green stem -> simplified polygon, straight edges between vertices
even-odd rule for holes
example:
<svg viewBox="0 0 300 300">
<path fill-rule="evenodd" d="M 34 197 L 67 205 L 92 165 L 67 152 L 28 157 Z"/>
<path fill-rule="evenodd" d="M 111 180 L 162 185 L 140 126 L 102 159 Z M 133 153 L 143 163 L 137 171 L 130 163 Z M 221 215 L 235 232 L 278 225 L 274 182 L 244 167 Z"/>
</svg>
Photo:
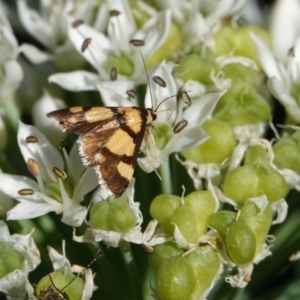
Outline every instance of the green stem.
<svg viewBox="0 0 300 300">
<path fill-rule="evenodd" d="M 134 296 L 133 299 L 142 299 L 141 285 L 139 276 L 133 256 L 130 243 L 124 240 L 121 240 L 119 244 L 119 250 L 120 250 L 124 260 L 127 270 L 129 276 L 129 280 L 131 287 L 130 291 L 131 290 Z"/>
<path fill-rule="evenodd" d="M 12 128 L 16 131 L 18 127 L 18 121 L 20 118 L 20 113 L 18 108 L 15 102 L 15 96 L 13 91 L 12 90 L 11 95 L 8 95 L 8 98 L 4 100 L 1 101 L 1 104 L 5 112 L 7 121 Z"/>
<path fill-rule="evenodd" d="M 161 165 L 159 169 L 160 170 L 160 174 L 162 178 L 161 183 L 161 189 L 163 193 L 167 194 L 171 194 L 172 192 L 171 171 L 170 173 L 170 161 L 168 157 L 164 164 Z"/>
</svg>

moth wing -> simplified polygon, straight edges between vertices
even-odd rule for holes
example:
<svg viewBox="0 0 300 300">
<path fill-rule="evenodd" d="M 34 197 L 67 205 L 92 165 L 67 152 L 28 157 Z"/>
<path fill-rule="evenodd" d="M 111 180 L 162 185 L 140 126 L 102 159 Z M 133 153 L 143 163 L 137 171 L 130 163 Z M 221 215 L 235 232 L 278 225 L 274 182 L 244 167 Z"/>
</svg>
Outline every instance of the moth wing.
<svg viewBox="0 0 300 300">
<path fill-rule="evenodd" d="M 78 134 L 84 134 L 91 131 L 97 131 L 106 124 L 112 122 L 111 127 L 119 126 L 118 122 L 114 122 L 114 113 L 111 108 L 103 107 L 85 107 L 77 106 L 79 107 L 74 107 L 62 109 L 51 112 L 46 115 L 49 117 L 59 121 L 59 125 L 62 130 L 66 132 L 70 132 Z"/>
<path fill-rule="evenodd" d="M 122 128 L 115 127 L 95 132 L 91 132 L 80 136 L 79 141 L 79 148 L 80 154 L 85 165 L 94 167 L 99 177 L 100 184 L 104 183 L 113 194 L 117 197 L 121 196 L 126 190 L 132 178 L 137 159 L 138 153 L 144 136 L 145 130 L 143 130 L 133 136 L 129 134 Z"/>
</svg>

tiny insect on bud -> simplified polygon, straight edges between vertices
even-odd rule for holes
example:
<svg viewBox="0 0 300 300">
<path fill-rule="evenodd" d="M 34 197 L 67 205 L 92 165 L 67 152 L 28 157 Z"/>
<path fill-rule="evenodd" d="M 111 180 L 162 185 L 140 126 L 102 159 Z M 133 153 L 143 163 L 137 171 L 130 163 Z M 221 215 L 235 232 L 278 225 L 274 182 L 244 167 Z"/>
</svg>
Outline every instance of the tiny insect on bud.
<svg viewBox="0 0 300 300">
<path fill-rule="evenodd" d="M 110 72 L 110 78 L 112 81 L 116 81 L 117 79 L 118 73 L 116 67 L 112 67 L 111 71 Z"/>
<path fill-rule="evenodd" d="M 243 279 L 244 282 L 249 283 L 251 280 L 251 276 L 249 275 L 245 275 Z"/>
<path fill-rule="evenodd" d="M 72 27 L 75 28 L 79 27 L 80 25 L 84 24 L 84 21 L 80 19 L 78 20 L 77 20 L 72 23 Z"/>
<path fill-rule="evenodd" d="M 29 171 L 33 176 L 37 177 L 40 173 L 41 168 L 37 161 L 33 160 L 35 159 L 29 158 L 27 161 L 27 167 Z"/>
<path fill-rule="evenodd" d="M 66 173 L 58 168 L 57 167 L 53 167 L 52 169 L 54 174 L 59 178 L 64 179 L 67 177 Z"/>
<path fill-rule="evenodd" d="M 175 133 L 175 134 L 180 132 L 181 131 L 188 125 L 188 121 L 184 119 L 183 119 L 177 123 L 173 128 L 173 133 Z"/>
<path fill-rule="evenodd" d="M 120 11 L 116 10 L 111 10 L 109 14 L 110 14 L 111 17 L 119 16 L 121 13 Z"/>
<path fill-rule="evenodd" d="M 28 136 L 26 139 L 26 143 L 35 143 L 39 142 L 38 138 L 34 136 Z"/>
<path fill-rule="evenodd" d="M 190 98 L 187 92 L 185 91 L 181 91 L 181 95 L 183 102 L 190 106 L 192 103 Z"/>
<path fill-rule="evenodd" d="M 18 194 L 22 196 L 27 196 L 32 195 L 34 194 L 34 190 L 30 189 L 22 189 L 18 191 Z"/>
<path fill-rule="evenodd" d="M 128 42 L 135 46 L 144 46 L 145 45 L 145 41 L 137 39 L 133 39 Z"/>
<path fill-rule="evenodd" d="M 136 95 L 136 91 L 131 89 L 132 90 L 127 90 L 126 93 L 128 96 L 134 99 L 135 99 Z"/>
<path fill-rule="evenodd" d="M 86 38 L 83 43 L 81 49 L 82 52 L 84 52 L 88 47 L 92 40 L 91 38 Z"/>
<path fill-rule="evenodd" d="M 62 149 L 67 147 L 68 143 L 64 140 L 62 140 L 59 145 L 59 148 Z"/>
<path fill-rule="evenodd" d="M 152 80 L 160 86 L 162 87 L 166 87 L 166 83 L 161 77 L 157 76 L 153 76 L 152 79 Z"/>
</svg>

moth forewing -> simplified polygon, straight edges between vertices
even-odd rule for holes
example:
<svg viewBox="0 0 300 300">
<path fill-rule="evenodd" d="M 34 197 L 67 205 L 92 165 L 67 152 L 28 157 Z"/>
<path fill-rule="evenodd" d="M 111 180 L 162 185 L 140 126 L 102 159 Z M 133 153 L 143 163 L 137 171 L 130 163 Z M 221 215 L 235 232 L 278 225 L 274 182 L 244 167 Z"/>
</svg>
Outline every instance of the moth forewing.
<svg viewBox="0 0 300 300">
<path fill-rule="evenodd" d="M 132 178 L 138 155 L 145 133 L 147 126 L 156 119 L 156 112 L 152 109 L 144 109 L 136 107 L 84 107 L 79 106 L 59 110 L 49 113 L 48 117 L 53 118 L 59 121 L 60 128 L 64 131 L 79 134 L 78 142 L 79 146 L 79 152 L 83 162 L 87 166 L 94 167 L 98 175 L 100 184 L 104 184 L 115 197 L 120 197 L 126 190 Z"/>
</svg>

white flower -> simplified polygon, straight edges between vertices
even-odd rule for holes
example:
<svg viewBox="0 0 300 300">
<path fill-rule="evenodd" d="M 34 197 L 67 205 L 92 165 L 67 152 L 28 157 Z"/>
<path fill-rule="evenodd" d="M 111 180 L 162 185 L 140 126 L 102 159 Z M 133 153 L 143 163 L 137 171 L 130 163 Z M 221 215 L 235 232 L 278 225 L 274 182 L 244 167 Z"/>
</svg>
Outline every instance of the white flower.
<svg viewBox="0 0 300 300">
<path fill-rule="evenodd" d="M 50 118 L 45 117 L 46 114 L 52 111 L 60 109 L 65 107 L 65 103 L 60 99 L 52 98 L 50 94 L 46 91 L 44 91 L 43 96 L 35 102 L 33 107 L 32 114 L 34 125 L 39 128 L 42 133 L 46 135 L 48 139 L 52 142 L 53 145 L 59 145 L 65 135 L 65 133 L 61 131 L 57 122 Z"/>
<path fill-rule="evenodd" d="M 170 11 L 163 11 L 158 13 L 147 21 L 141 29 L 137 30 L 128 2 L 125 0 L 117 0 L 115 1 L 107 1 L 107 15 L 113 11 L 117 11 L 118 15 L 111 15 L 108 22 L 108 37 L 96 30 L 92 27 L 84 23 L 74 27 L 74 20 L 69 20 L 68 27 L 68 34 L 70 39 L 79 53 L 94 67 L 98 74 L 93 73 L 86 71 L 78 71 L 67 73 L 58 73 L 50 76 L 48 81 L 56 83 L 66 89 L 74 91 L 91 90 L 96 89 L 98 83 L 102 80 L 110 80 L 110 70 L 107 70 L 107 63 L 110 58 L 122 56 L 127 59 L 132 66 L 133 72 L 128 77 L 134 80 L 139 79 L 144 72 L 144 68 L 140 54 L 141 52 L 146 60 L 162 45 L 168 35 L 171 19 Z M 146 44 L 139 47 L 137 52 L 137 48 L 130 44 L 130 40 L 143 40 Z M 83 52 L 82 46 L 89 38 L 89 43 Z M 122 78 L 126 77 L 119 74 L 118 77 Z"/>
<path fill-rule="evenodd" d="M 82 19 L 89 22 L 93 13 L 93 6 L 91 0 L 83 1 L 72 0 L 70 1 L 64 1 L 44 0 L 40 1 L 40 8 L 38 12 L 28 6 L 25 0 L 17 1 L 17 7 L 20 20 L 25 29 L 45 47 L 50 52 L 48 53 L 40 50 L 36 47 L 30 44 L 25 43 L 21 45 L 21 50 L 32 63 L 41 63 L 53 58 L 55 54 L 63 53 L 69 51 L 73 48 L 71 44 L 68 40 L 67 32 L 66 19 L 71 16 L 74 18 Z"/>
<path fill-rule="evenodd" d="M 141 230 L 141 226 L 143 219 L 142 214 L 139 209 L 140 203 L 133 201 L 134 195 L 134 184 L 135 180 L 132 179 L 129 186 L 124 194 L 126 195 L 130 206 L 134 214 L 136 219 L 136 223 L 135 227 L 130 230 L 126 232 L 108 231 L 108 230 L 88 228 L 83 236 L 76 236 L 74 231 L 73 239 L 78 242 L 96 242 L 103 241 L 107 245 L 113 247 L 118 247 L 119 242 L 122 240 L 139 244 L 143 244 L 143 235 Z M 100 201 L 107 201 L 107 192 L 101 187 L 95 191 L 92 202 L 95 204 Z"/>
<path fill-rule="evenodd" d="M 2 251 L 4 251 L 6 245 L 12 248 L 19 253 L 19 254 L 23 259 L 21 268 L 7 274 L 0 279 L 0 290 L 9 294 L 19 295 L 25 293 L 25 291 L 32 293 L 33 290 L 27 278 L 27 274 L 34 269 L 35 269 L 40 262 L 40 255 L 39 251 L 36 246 L 32 236 L 33 231 L 26 235 L 22 235 L 16 234 L 10 235 L 8 228 L 4 221 L 0 220 L 0 242 Z M 0 257 L 1 260 L 5 259 L 4 257 Z"/>
<path fill-rule="evenodd" d="M 239 17 L 246 3 L 245 0 L 238 0 L 198 1 L 199 0 L 183 1 L 169 0 L 157 2 L 160 8 L 165 9 L 170 9 L 172 12 L 172 18 L 181 26 L 183 34 L 185 50 L 189 51 L 192 46 L 198 44 L 201 40 L 207 45 L 211 47 L 214 45 L 213 34 L 219 26 L 220 23 L 229 16 L 235 16 Z"/>
<path fill-rule="evenodd" d="M 16 60 L 19 53 L 18 43 L 15 37 L 12 29 L 2 9 L 0 9 L 0 65 L 0 100 L 2 101 L 6 100 L 7 101 L 11 94 L 11 90 L 14 90 L 19 87 L 19 85 L 23 78 L 23 72 L 19 64 Z"/>
<path fill-rule="evenodd" d="M 84 195 L 94 189 L 98 184 L 96 176 L 92 169 L 87 169 L 84 173 L 84 168 L 81 163 L 76 147 L 73 147 L 69 158 L 64 148 L 63 150 L 68 170 L 68 178 L 64 170 L 64 162 L 59 152 L 51 145 L 43 134 L 34 127 L 20 123 L 18 131 L 18 144 L 31 174 L 35 176 L 37 181 L 25 176 L 12 175 L 1 173 L 0 178 L 2 184 L 0 188 L 2 192 L 20 202 L 12 209 L 8 213 L 7 218 L 10 220 L 16 220 L 34 218 L 45 214 L 51 211 L 63 214 L 62 221 L 71 226 L 80 226 L 86 217 L 87 209 L 79 204 L 83 199 Z"/>
<path fill-rule="evenodd" d="M 294 44 L 297 38 L 300 34 L 300 21 L 299 17 L 300 11 L 300 4 L 298 0 L 279 0 L 274 3 L 271 10 L 270 19 L 270 25 L 269 23 L 271 42 L 273 51 L 276 57 L 283 61 L 287 61 L 287 54 L 289 50 Z"/>
<path fill-rule="evenodd" d="M 262 67 L 268 78 L 268 85 L 269 89 L 274 96 L 274 97 L 278 99 L 285 108 L 290 116 L 297 122 L 300 122 L 300 110 L 298 102 L 294 95 L 292 94 L 292 90 L 294 86 L 299 84 L 300 78 L 300 74 L 299 70 L 300 66 L 300 37 L 297 38 L 293 47 L 288 54 L 288 58 L 286 66 L 276 59 L 271 51 L 261 39 L 257 36 L 249 32 L 255 44 L 257 50 L 257 54 L 260 61 Z"/>
<path fill-rule="evenodd" d="M 184 103 L 180 101 L 177 108 L 175 96 L 179 93 L 174 77 L 172 75 L 174 64 L 170 63 L 162 62 L 153 73 L 152 75 L 161 77 L 166 82 L 166 87 L 162 87 L 154 82 L 150 81 L 150 87 L 153 92 L 153 106 L 155 110 L 159 105 L 157 120 L 153 123 L 154 127 L 152 131 L 154 138 L 162 135 L 162 145 L 154 146 L 150 139 L 148 144 L 151 157 L 138 158 L 138 162 L 141 168 L 147 172 L 151 172 L 160 165 L 163 164 L 170 154 L 194 148 L 204 142 L 208 137 L 200 127 L 205 120 L 210 117 L 222 93 L 211 93 L 204 96 L 194 97 L 192 105 L 184 109 Z M 180 120 L 185 120 L 188 122 L 186 127 L 178 133 L 173 133 L 172 129 Z M 145 101 L 145 107 L 151 107 L 151 98 L 150 89 L 148 89 Z M 167 98 L 171 98 L 164 101 L 160 106 L 160 102 Z M 155 143 L 160 143 L 159 139 L 155 139 Z M 170 137 L 165 134 L 168 133 Z"/>
</svg>

